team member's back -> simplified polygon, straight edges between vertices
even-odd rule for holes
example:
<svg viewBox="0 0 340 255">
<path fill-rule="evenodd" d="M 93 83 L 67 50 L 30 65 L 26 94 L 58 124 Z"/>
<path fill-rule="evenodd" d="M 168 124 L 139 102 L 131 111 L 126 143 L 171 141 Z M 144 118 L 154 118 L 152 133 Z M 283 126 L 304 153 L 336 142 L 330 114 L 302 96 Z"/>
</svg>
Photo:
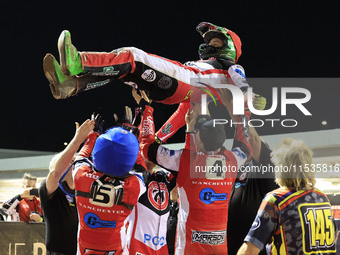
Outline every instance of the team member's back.
<svg viewBox="0 0 340 255">
<path fill-rule="evenodd" d="M 336 254 L 335 240 L 336 234 L 335 226 L 329 201 L 325 194 L 314 187 L 315 183 L 313 172 L 307 166 L 312 165 L 312 151 L 300 140 L 285 139 L 281 145 L 273 151 L 272 156 L 273 163 L 282 170 L 275 172 L 276 182 L 282 187 L 267 194 L 262 203 L 250 230 L 237 254 L 239 255 L 248 254 L 257 254 L 267 244 L 267 252 L 272 252 L 269 254 L 292 254 L 296 255 L 305 254 Z"/>
<path fill-rule="evenodd" d="M 107 131 L 96 139 L 99 134 L 94 132 L 90 134 L 87 141 L 78 156 L 79 160 L 75 167 L 74 177 L 77 205 L 80 225 L 78 235 L 78 253 L 83 254 L 122 254 L 126 247 L 125 226 L 127 216 L 129 216 L 139 197 L 146 190 L 141 177 L 129 174 L 136 160 L 139 148 L 137 138 L 131 133 L 119 127 L 115 127 Z M 90 155 L 92 149 L 93 164 L 87 159 Z"/>
<path fill-rule="evenodd" d="M 170 150 L 155 143 L 152 115 L 153 110 L 150 106 L 146 106 L 142 119 L 143 127 L 141 147 L 145 156 L 153 162 L 173 171 L 178 171 L 177 182 L 180 205 L 178 217 L 176 248 L 176 254 L 225 254 L 227 250 L 227 245 L 226 234 L 228 214 L 228 204 L 230 197 L 230 192 L 236 177 L 237 170 L 247 159 L 251 154 L 251 150 L 246 137 L 245 127 L 239 125 L 235 133 L 233 149 L 230 151 L 222 147 L 226 137 L 223 126 L 219 125 L 214 126 L 210 116 L 202 115 L 196 118 L 190 117 L 192 120 L 188 121 L 186 142 L 183 150 Z M 239 118 L 247 119 L 246 115 Z M 196 123 L 195 128 L 193 123 Z"/>
</svg>

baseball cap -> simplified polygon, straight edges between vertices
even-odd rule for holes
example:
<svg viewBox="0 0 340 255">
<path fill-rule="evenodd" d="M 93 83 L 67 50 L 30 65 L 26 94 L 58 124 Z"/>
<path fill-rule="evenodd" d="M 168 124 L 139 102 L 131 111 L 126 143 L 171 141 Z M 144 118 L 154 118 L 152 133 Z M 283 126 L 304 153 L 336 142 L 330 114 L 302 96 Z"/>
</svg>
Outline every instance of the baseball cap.
<svg viewBox="0 0 340 255">
<path fill-rule="evenodd" d="M 100 171 L 107 174 L 114 176 L 123 176 L 127 174 L 131 170 L 135 163 L 138 155 L 139 148 L 139 144 L 137 139 L 135 135 L 128 131 L 120 127 L 115 127 L 108 130 L 97 138 L 92 154 L 94 166 Z"/>
</svg>

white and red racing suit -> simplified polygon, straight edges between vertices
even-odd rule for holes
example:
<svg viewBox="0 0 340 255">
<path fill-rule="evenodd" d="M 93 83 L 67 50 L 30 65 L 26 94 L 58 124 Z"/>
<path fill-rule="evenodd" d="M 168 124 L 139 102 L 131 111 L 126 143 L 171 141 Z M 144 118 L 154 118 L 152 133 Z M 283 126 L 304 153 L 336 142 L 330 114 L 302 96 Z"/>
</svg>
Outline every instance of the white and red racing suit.
<svg viewBox="0 0 340 255">
<path fill-rule="evenodd" d="M 128 245 L 130 254 L 151 255 L 164 255 L 168 254 L 168 249 L 166 240 L 167 226 L 167 222 L 170 210 L 170 192 L 176 183 L 174 176 L 168 171 L 162 169 L 149 175 L 146 182 L 146 192 L 139 198 L 138 202 L 129 218 L 129 223 L 133 225 L 131 238 Z"/>
<path fill-rule="evenodd" d="M 251 149 L 248 140 L 247 116 L 240 116 L 240 121 L 245 125 L 237 124 L 234 140 L 233 149 L 230 151 L 223 148 L 217 153 L 210 152 L 205 154 L 197 151 L 195 144 L 195 139 L 193 134 L 187 134 L 185 144 L 185 148 L 181 150 L 170 150 L 155 142 L 153 118 L 153 108 L 147 105 L 142 118 L 141 147 L 144 157 L 153 162 L 169 170 L 178 171 L 177 182 L 180 206 L 178 218 L 176 245 L 176 255 L 181 254 L 227 254 L 227 240 L 226 235 L 228 215 L 228 204 L 230 197 L 230 193 L 239 168 L 251 155 Z M 211 170 L 213 166 L 220 170 L 214 171 Z"/>
<path fill-rule="evenodd" d="M 77 206 L 79 219 L 78 242 L 78 254 L 103 254 L 101 255 L 122 254 L 126 250 L 127 218 L 131 213 L 141 194 L 145 192 L 145 186 L 142 177 L 135 175 L 131 175 L 123 179 L 116 178 L 105 176 L 101 173 L 95 171 L 93 165 L 86 159 L 75 164 L 75 169 L 73 173 Z M 77 160 L 88 158 L 91 153 L 97 137 L 98 133 L 92 132 L 78 155 Z"/>
<path fill-rule="evenodd" d="M 156 133 L 157 140 L 158 138 L 161 143 L 166 143 L 167 140 L 172 136 L 181 128 L 185 125 L 185 116 L 188 111 L 190 107 L 190 103 L 180 103 L 177 109 L 170 117 L 161 127 Z"/>
<path fill-rule="evenodd" d="M 212 87 L 217 84 L 233 84 L 240 88 L 249 87 L 245 78 L 244 69 L 230 60 L 219 58 L 212 58 L 208 60 L 190 61 L 184 64 L 155 55 L 147 53 L 135 47 L 125 47 L 108 52 L 79 52 L 81 56 L 83 69 L 92 75 L 100 77 L 101 81 L 86 85 L 86 90 L 107 84 L 114 78 L 122 79 L 125 83 L 138 89 L 147 91 L 149 98 L 155 101 L 167 104 L 175 104 L 183 102 L 192 102 L 201 100 L 200 95 L 205 92 L 199 88 L 205 87 L 201 83 L 207 84 Z M 107 77 L 106 81 L 103 77 Z"/>
<path fill-rule="evenodd" d="M 176 179 L 172 173 L 164 169 L 152 172 L 152 174 L 142 170 L 147 168 L 140 152 L 140 153 L 136 163 L 143 167 L 140 172 L 145 172 L 144 178 L 146 186 L 146 192 L 142 194 L 133 210 L 132 214 L 129 217 L 129 225 L 134 226 L 128 230 L 132 232 L 128 234 L 131 236 L 128 241 L 128 249 L 130 254 L 164 255 L 168 254 L 168 249 L 166 240 L 167 228 L 167 222 L 170 211 L 170 192 L 176 184 Z M 143 132 L 141 123 L 138 128 L 139 132 Z"/>
<path fill-rule="evenodd" d="M 213 87 L 220 84 L 232 84 L 245 91 L 249 86 L 246 80 L 244 68 L 230 60 L 222 58 L 210 58 L 209 60 L 189 61 L 184 64 L 155 55 L 147 53 L 135 47 L 125 47 L 108 52 L 80 52 L 83 68 L 92 75 L 101 77 L 101 81 L 93 83 L 87 85 L 86 90 L 107 84 L 114 78 L 122 79 L 126 84 L 147 92 L 149 99 L 166 104 L 180 104 L 176 112 L 170 118 L 160 129 L 157 133 L 158 139 L 164 143 L 185 124 L 184 117 L 190 106 L 190 102 L 200 102 L 202 93 L 206 93 L 200 88 L 205 87 L 201 82 L 209 86 Z"/>
</svg>

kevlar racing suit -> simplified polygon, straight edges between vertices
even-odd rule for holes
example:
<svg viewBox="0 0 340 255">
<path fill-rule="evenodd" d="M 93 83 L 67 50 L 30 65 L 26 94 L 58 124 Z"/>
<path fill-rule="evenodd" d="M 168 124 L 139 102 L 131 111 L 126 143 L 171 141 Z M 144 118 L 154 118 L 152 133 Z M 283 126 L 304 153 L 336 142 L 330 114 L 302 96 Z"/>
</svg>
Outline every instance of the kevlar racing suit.
<svg viewBox="0 0 340 255">
<path fill-rule="evenodd" d="M 161 127 L 156 133 L 156 137 L 158 138 L 160 142 L 164 143 L 179 130 L 179 129 L 185 125 L 185 116 L 188 111 L 190 107 L 190 103 L 180 103 L 177 109 L 171 116 Z"/>
<path fill-rule="evenodd" d="M 109 52 L 79 52 L 81 57 L 83 69 L 93 76 L 98 76 L 98 82 L 83 84 L 79 90 L 86 90 L 98 87 L 106 84 L 115 78 L 121 79 L 127 84 L 138 89 L 146 91 L 151 100 L 167 104 L 176 104 L 182 102 L 192 102 L 200 100 L 200 95 L 205 92 L 198 88 L 206 87 L 199 82 L 212 86 L 219 84 L 233 84 L 243 90 L 248 87 L 244 70 L 241 66 L 228 59 L 220 58 L 214 58 L 207 60 L 191 61 L 184 64 L 174 61 L 152 54 L 147 53 L 135 47 L 125 47 Z"/>
<path fill-rule="evenodd" d="M 173 135 L 177 130 L 185 125 L 184 117 L 190 106 L 189 102 L 200 102 L 201 94 L 205 93 L 201 88 L 206 87 L 199 82 L 201 82 L 210 86 L 221 84 L 232 84 L 245 91 L 249 86 L 246 80 L 244 68 L 228 59 L 222 58 L 211 58 L 207 60 L 189 61 L 184 64 L 174 61 L 152 54 L 147 53 L 135 47 L 128 47 L 118 49 L 108 53 L 104 52 L 79 52 L 81 56 L 83 69 L 91 74 L 91 76 L 98 76 L 99 80 L 93 83 L 82 83 L 80 90 L 87 90 L 105 85 L 115 78 L 120 79 L 130 86 L 146 91 L 148 97 L 154 101 L 160 102 L 166 104 L 180 104 L 177 110 L 173 115 L 161 128 L 157 133 L 157 136 L 163 143 Z"/>
<path fill-rule="evenodd" d="M 75 164 L 75 168 L 73 175 L 75 186 L 76 199 L 79 219 L 78 242 L 78 254 L 122 254 L 126 247 L 126 229 L 128 225 L 127 218 L 131 213 L 141 194 L 145 192 L 145 185 L 142 177 L 136 173 L 130 175 L 124 178 L 114 178 L 95 171 L 93 165 L 87 160 L 79 160 L 89 157 L 95 143 L 98 133 L 92 132 L 77 157 L 78 162 Z"/>
<path fill-rule="evenodd" d="M 235 132 L 234 143 L 232 151 L 227 150 L 223 148 L 217 153 L 211 152 L 206 153 L 197 152 L 195 144 L 195 137 L 191 134 L 187 134 L 185 144 L 185 148 L 181 150 L 170 150 L 155 142 L 153 118 L 152 115 L 154 109 L 147 105 L 142 118 L 141 147 L 144 157 L 153 162 L 169 170 L 178 172 L 177 183 L 180 207 L 179 209 L 176 242 L 176 254 L 227 254 L 227 242 L 226 235 L 228 215 L 228 204 L 230 197 L 230 193 L 239 167 L 244 164 L 251 154 L 251 150 L 248 140 L 248 135 L 247 126 L 238 125 Z M 211 171 L 205 170 L 217 165 L 221 166 L 219 171 Z M 240 119 L 246 120 L 247 116 L 240 116 Z"/>
<path fill-rule="evenodd" d="M 129 218 L 129 224 L 133 224 L 131 240 L 130 240 L 128 245 L 130 254 L 136 254 L 155 255 L 157 254 L 164 255 L 168 254 L 167 241 L 166 243 L 167 224 L 170 208 L 170 191 L 175 186 L 176 178 L 168 171 L 162 169 L 148 176 L 146 183 L 146 192 L 139 198 L 138 202 Z"/>
</svg>

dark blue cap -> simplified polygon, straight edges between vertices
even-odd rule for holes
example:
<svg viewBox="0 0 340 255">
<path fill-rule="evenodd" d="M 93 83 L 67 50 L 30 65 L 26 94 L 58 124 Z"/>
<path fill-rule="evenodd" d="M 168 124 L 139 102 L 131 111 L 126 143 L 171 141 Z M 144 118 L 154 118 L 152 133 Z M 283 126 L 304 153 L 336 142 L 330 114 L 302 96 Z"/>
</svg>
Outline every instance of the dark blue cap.
<svg viewBox="0 0 340 255">
<path fill-rule="evenodd" d="M 115 127 L 108 130 L 97 138 L 92 154 L 94 166 L 100 171 L 109 175 L 116 176 L 123 176 L 127 174 L 131 170 L 135 163 L 138 155 L 139 148 L 139 144 L 137 139 L 135 135 L 124 129 L 120 127 Z"/>
</svg>

